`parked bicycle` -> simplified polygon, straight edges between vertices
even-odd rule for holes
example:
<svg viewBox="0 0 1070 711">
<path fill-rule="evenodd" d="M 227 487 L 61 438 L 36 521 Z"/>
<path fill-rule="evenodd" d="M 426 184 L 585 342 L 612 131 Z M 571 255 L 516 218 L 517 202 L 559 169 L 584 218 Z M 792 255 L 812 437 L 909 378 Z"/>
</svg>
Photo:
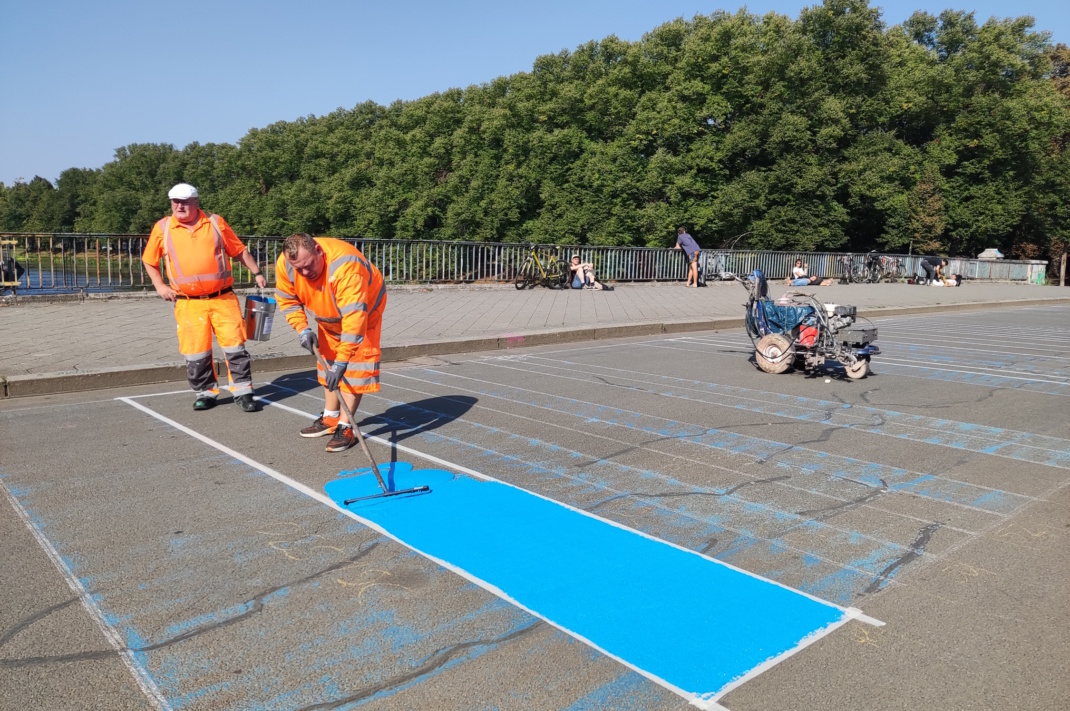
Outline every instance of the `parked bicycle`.
<svg viewBox="0 0 1070 711">
<path fill-rule="evenodd" d="M 556 250 L 540 253 L 535 244 L 529 244 L 530 252 L 518 270 L 515 281 L 515 289 L 522 290 L 540 284 L 551 289 L 559 289 L 565 287 L 570 281 L 570 271 L 568 265 L 557 257 Z"/>
<path fill-rule="evenodd" d="M 730 281 L 735 279 L 735 274 L 726 268 L 726 256 L 724 253 L 708 252 L 703 251 L 700 257 L 703 263 L 700 267 L 700 282 L 704 283 L 707 281 Z"/>
<path fill-rule="evenodd" d="M 853 270 L 852 265 L 854 257 L 850 254 L 837 256 L 835 261 L 838 263 L 840 270 L 840 277 L 841 283 L 850 283 L 854 280 L 852 274 Z"/>
<path fill-rule="evenodd" d="M 852 266 L 851 273 L 851 280 L 860 283 L 875 283 L 879 282 L 882 276 L 881 256 L 874 251 L 870 251 L 866 256 L 863 262 Z"/>
<path fill-rule="evenodd" d="M 888 256 L 880 256 L 881 272 L 879 280 L 890 281 L 899 281 L 907 278 L 907 273 L 904 261 L 900 258 Z"/>
</svg>

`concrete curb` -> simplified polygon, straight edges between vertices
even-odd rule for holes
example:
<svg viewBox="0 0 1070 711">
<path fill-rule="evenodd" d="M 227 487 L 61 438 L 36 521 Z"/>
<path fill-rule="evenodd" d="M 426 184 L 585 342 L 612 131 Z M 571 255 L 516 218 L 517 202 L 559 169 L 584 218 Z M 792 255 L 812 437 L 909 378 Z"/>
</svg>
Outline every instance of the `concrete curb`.
<svg viewBox="0 0 1070 711">
<path fill-rule="evenodd" d="M 515 348 L 735 328 L 744 325 L 743 317 L 669 322 L 649 322 L 514 334 L 492 337 L 412 343 L 383 347 L 382 362 L 398 362 L 417 357 L 504 350 Z M 125 366 L 88 371 L 66 372 L 0 377 L 0 398 L 9 398 L 59 394 L 117 387 L 186 381 L 185 363 L 167 363 L 142 366 Z M 1042 305 L 1057 305 L 1070 303 L 1070 297 L 1049 299 L 1034 299 L 1004 302 L 977 302 L 960 304 L 878 308 L 860 311 L 860 316 L 871 318 L 902 315 Z M 308 354 L 286 355 L 280 354 L 254 357 L 255 371 L 268 372 L 313 368 L 311 358 Z M 225 362 L 217 361 L 218 372 L 225 372 Z"/>
</svg>

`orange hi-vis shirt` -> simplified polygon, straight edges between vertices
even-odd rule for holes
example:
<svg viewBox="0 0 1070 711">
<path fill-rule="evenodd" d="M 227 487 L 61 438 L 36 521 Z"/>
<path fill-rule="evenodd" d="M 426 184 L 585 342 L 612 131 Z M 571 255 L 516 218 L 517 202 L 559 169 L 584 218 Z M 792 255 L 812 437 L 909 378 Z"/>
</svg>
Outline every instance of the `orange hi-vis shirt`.
<svg viewBox="0 0 1070 711">
<path fill-rule="evenodd" d="M 190 229 L 171 216 L 164 217 L 154 225 L 142 257 L 144 263 L 158 267 L 161 258 L 166 256 L 166 269 L 171 287 L 177 291 L 188 296 L 200 296 L 216 293 L 232 285 L 231 259 L 239 256 L 246 248 L 244 244 L 223 218 L 217 215 L 208 216 L 200 210 L 197 223 Z"/>
<path fill-rule="evenodd" d="M 278 306 L 290 325 L 299 332 L 309 326 L 304 309 L 308 309 L 321 328 L 337 337 L 340 343 L 336 356 L 339 361 L 349 362 L 357 353 L 367 333 L 368 316 L 382 306 L 386 295 L 385 283 L 379 270 L 354 246 L 344 241 L 328 237 L 318 237 L 314 239 L 326 256 L 326 267 L 315 281 L 310 281 L 298 274 L 288 262 L 284 254 L 279 256 L 276 266 L 276 298 Z"/>
</svg>

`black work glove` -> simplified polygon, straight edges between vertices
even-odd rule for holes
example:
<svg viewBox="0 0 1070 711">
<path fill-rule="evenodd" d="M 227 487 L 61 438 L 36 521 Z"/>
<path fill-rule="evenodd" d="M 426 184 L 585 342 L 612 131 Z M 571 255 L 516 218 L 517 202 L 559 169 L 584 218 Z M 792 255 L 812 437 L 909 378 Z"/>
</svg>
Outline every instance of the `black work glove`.
<svg viewBox="0 0 1070 711">
<path fill-rule="evenodd" d="M 326 371 L 324 378 L 326 387 L 329 391 L 333 391 L 337 390 L 341 380 L 347 368 L 347 362 L 337 361 Z"/>
<path fill-rule="evenodd" d="M 306 328 L 299 332 L 299 341 L 301 346 L 310 352 L 314 354 L 314 350 L 318 345 L 318 338 L 316 332 L 310 328 Z"/>
</svg>

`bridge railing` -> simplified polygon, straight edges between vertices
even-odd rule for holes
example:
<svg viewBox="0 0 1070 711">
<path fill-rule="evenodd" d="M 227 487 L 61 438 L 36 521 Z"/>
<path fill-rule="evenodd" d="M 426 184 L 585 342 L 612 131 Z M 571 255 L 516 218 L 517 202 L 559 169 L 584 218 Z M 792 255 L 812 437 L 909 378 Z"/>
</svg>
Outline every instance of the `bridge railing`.
<svg viewBox="0 0 1070 711">
<path fill-rule="evenodd" d="M 5 270 L 0 282 L 14 282 L 12 271 L 19 270 L 18 289 L 59 291 L 84 289 L 103 291 L 152 288 L 140 258 L 148 235 L 17 233 L 0 233 L 0 264 Z M 530 245 L 511 243 L 449 242 L 418 240 L 390 240 L 349 238 L 381 271 L 389 283 L 510 283 L 530 251 Z M 683 251 L 664 248 L 538 245 L 539 253 L 554 251 L 565 260 L 574 254 L 594 264 L 598 278 L 607 281 L 672 281 L 685 279 L 687 266 Z M 810 274 L 839 278 L 850 265 L 863 263 L 866 254 L 741 250 L 703 250 L 702 261 L 722 271 L 744 274 L 760 268 L 772 279 L 788 276 L 796 258 L 808 263 Z M 1044 283 L 1047 261 L 955 259 L 949 261 L 949 272 L 975 279 Z M 282 246 L 283 237 L 242 237 L 271 283 L 274 279 L 274 268 Z M 254 284 L 251 273 L 239 261 L 233 264 L 235 281 L 240 287 Z M 902 259 L 909 274 L 921 273 L 919 256 L 891 255 Z"/>
</svg>

